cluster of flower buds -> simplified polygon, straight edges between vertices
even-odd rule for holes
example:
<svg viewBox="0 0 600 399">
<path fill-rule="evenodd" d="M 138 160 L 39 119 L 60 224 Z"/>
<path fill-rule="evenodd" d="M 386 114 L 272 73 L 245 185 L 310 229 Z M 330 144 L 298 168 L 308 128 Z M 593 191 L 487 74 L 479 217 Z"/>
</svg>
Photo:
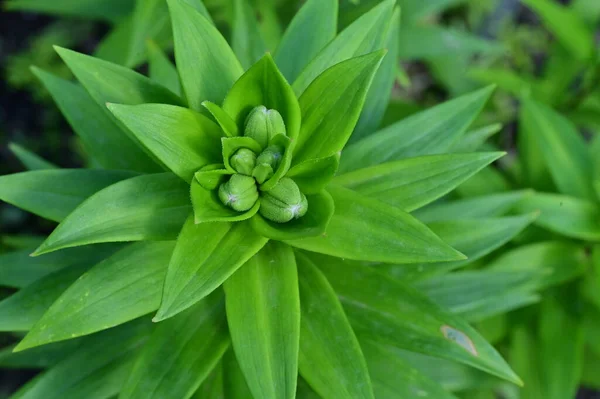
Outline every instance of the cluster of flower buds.
<svg viewBox="0 0 600 399">
<path fill-rule="evenodd" d="M 262 185 L 274 176 L 281 164 L 285 149 L 282 145 L 277 144 L 275 138 L 279 135 L 286 136 L 286 128 L 282 116 L 277 110 L 269 109 L 262 105 L 253 108 L 245 120 L 244 136 L 253 139 L 261 150 L 259 153 L 249 148 L 239 148 L 229 159 L 229 164 L 235 171 L 228 181 L 220 185 L 218 195 L 222 203 L 239 212 L 245 212 L 252 208 L 256 202 L 260 201 L 259 213 L 265 218 L 274 222 L 283 223 L 305 216 L 308 206 L 306 196 L 302 193 L 297 185 L 292 179 L 283 177 L 271 188 L 266 191 Z"/>
</svg>

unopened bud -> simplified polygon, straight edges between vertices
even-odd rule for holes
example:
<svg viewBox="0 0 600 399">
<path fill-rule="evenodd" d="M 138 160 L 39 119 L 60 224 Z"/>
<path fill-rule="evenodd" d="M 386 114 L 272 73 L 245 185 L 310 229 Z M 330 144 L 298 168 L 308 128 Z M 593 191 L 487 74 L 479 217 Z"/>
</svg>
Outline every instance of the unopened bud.
<svg viewBox="0 0 600 399">
<path fill-rule="evenodd" d="M 259 184 L 262 184 L 272 176 L 279 165 L 281 161 L 283 154 L 284 149 L 280 146 L 276 145 L 271 145 L 264 150 L 256 159 L 256 165 L 254 170 L 252 174 L 255 177 Z"/>
<path fill-rule="evenodd" d="M 258 199 L 258 192 L 254 178 L 238 174 L 233 174 L 228 182 L 221 184 L 218 191 L 218 195 L 222 203 L 239 212 L 243 212 L 252 208 Z"/>
<path fill-rule="evenodd" d="M 255 166 L 257 157 L 255 153 L 251 150 L 245 148 L 241 148 L 234 153 L 231 157 L 229 161 L 232 168 L 239 173 L 244 175 L 251 176 Z"/>
<path fill-rule="evenodd" d="M 301 193 L 299 188 L 293 180 L 289 178 L 282 178 L 272 190 L 262 193 L 261 198 L 261 202 L 259 210 L 260 214 L 267 219 L 279 223 L 284 223 L 301 217 L 305 215 L 308 208 L 308 204 L 305 195 Z"/>
<path fill-rule="evenodd" d="M 286 135 L 286 128 L 281 114 L 276 110 L 272 109 L 268 110 L 266 107 L 261 105 L 252 109 L 246 118 L 244 136 L 251 137 L 263 148 L 267 147 L 268 144 L 272 137 L 278 134 Z"/>
<path fill-rule="evenodd" d="M 273 176 L 274 172 L 273 168 L 270 165 L 266 164 L 258 164 L 254 169 L 252 173 L 252 175 L 256 180 L 259 184 L 262 184 Z"/>
</svg>

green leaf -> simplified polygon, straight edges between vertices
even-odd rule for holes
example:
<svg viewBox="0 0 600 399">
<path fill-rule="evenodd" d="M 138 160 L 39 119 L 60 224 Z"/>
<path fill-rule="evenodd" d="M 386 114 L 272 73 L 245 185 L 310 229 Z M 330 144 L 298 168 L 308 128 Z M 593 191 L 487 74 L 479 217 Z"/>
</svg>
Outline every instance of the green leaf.
<svg viewBox="0 0 600 399">
<path fill-rule="evenodd" d="M 163 290 L 162 302 L 154 321 L 162 321 L 186 309 L 215 290 L 241 266 L 260 250 L 267 242 L 266 238 L 258 236 L 246 222 L 227 223 L 222 222 L 195 224 L 191 215 L 185 223 L 177 240 L 176 247 L 170 262 Z"/>
<path fill-rule="evenodd" d="M 488 87 L 463 96 L 404 119 L 381 130 L 349 146 L 344 150 L 340 167 L 340 172 L 346 172 L 370 166 L 414 156 L 444 153 L 462 136 L 469 126 L 480 112 L 493 91 L 493 87 Z"/>
<path fill-rule="evenodd" d="M 282 73 L 289 82 L 293 82 L 301 72 L 329 42 L 335 38 L 337 30 L 337 22 L 338 6 L 336 0 L 307 0 L 295 15 L 285 32 L 274 54 L 275 61 Z"/>
<path fill-rule="evenodd" d="M 23 386 L 12 398 L 19 399 L 59 399 L 68 398 L 103 399 L 112 397 L 118 394 L 126 376 L 131 367 L 131 361 L 133 356 L 146 339 L 152 324 L 145 320 L 139 320 L 117 328 L 109 330 L 88 338 L 82 345 L 80 349 L 76 351 L 49 370 L 41 374 Z"/>
<path fill-rule="evenodd" d="M 302 71 L 293 84 L 294 91 L 300 96 L 312 82 L 327 69 L 348 59 L 361 56 L 383 48 L 387 37 L 387 32 L 391 22 L 395 0 L 386 0 L 362 16 L 333 39 Z M 313 26 L 311 21 L 311 36 Z"/>
<path fill-rule="evenodd" d="M 63 268 L 40 279 L 0 302 L 0 331 L 28 331 L 42 316 L 54 301 L 78 278 L 88 269 L 92 266 L 85 260 L 78 264 L 69 267 Z"/>
<path fill-rule="evenodd" d="M 131 30 L 127 38 L 129 42 L 129 47 L 124 65 L 132 68 L 144 61 L 147 54 L 146 50 L 148 41 L 152 40 L 160 43 L 170 36 L 170 30 L 168 10 L 166 1 L 162 0 L 137 0 L 136 5 L 131 17 L 132 23 Z"/>
<path fill-rule="evenodd" d="M 248 0 L 234 0 L 233 5 L 233 12 L 232 35 L 231 41 L 233 50 L 244 69 L 248 69 L 267 52 L 266 44 L 262 38 L 261 34 L 253 7 L 249 4 Z"/>
<path fill-rule="evenodd" d="M 95 19 L 102 19 L 108 21 L 115 21 L 122 17 L 127 15 L 133 8 L 134 0 L 60 0 L 49 2 L 46 0 L 8 0 L 3 7 L 7 10 L 16 10 L 41 13 L 62 16 Z"/>
<path fill-rule="evenodd" d="M 28 170 L 39 170 L 52 169 L 56 169 L 59 167 L 52 163 L 47 161 L 41 157 L 25 148 L 15 143 L 11 143 L 7 146 L 10 150 Z"/>
<path fill-rule="evenodd" d="M 224 358 L 219 366 L 219 364 L 217 364 L 209 376 L 204 381 L 200 387 L 191 398 L 195 399 L 224 399 L 224 371 L 223 371 L 225 360 Z M 231 351 L 230 348 L 223 357 L 225 358 Z M 248 398 L 252 396 L 249 394 L 243 398 Z M 236 397 L 232 396 L 231 397 L 233 399 Z M 230 398 L 230 396 L 225 397 Z"/>
<path fill-rule="evenodd" d="M 294 164 L 310 159 L 330 156 L 342 150 L 351 135 L 361 113 L 366 96 L 374 76 L 385 54 L 385 50 L 380 50 L 366 55 L 349 59 L 331 67 L 318 76 L 303 93 L 299 100 L 302 117 L 302 124 L 296 145 L 294 149 Z"/>
<path fill-rule="evenodd" d="M 419 264 L 409 268 L 405 265 L 383 265 L 379 268 L 395 278 L 408 281 L 426 278 L 431 275 L 439 274 L 462 267 L 490 253 L 505 244 L 516 236 L 535 220 L 538 214 L 526 214 L 528 215 L 472 220 L 454 220 L 432 223 L 428 225 L 434 233 L 450 245 L 466 255 L 467 259 L 451 262 L 428 263 Z"/>
<path fill-rule="evenodd" d="M 552 286 L 561 284 L 574 279 L 584 273 L 588 267 L 589 261 L 584 247 L 580 244 L 563 241 L 548 241 L 518 247 L 515 249 L 506 252 L 489 264 L 487 271 L 503 271 L 512 272 L 534 270 L 539 270 L 544 271 L 543 278 L 536 282 L 536 288 L 541 289 L 545 289 Z"/>
<path fill-rule="evenodd" d="M 208 164 L 221 162 L 220 139 L 222 135 L 221 128 L 207 117 L 197 112 L 182 107 L 160 104 L 148 104 L 132 106 L 112 104 L 108 104 L 108 108 L 124 125 L 128 127 L 141 143 L 172 171 L 187 182 L 190 183 L 196 171 Z"/>
<path fill-rule="evenodd" d="M 401 263 L 430 262 L 464 259 L 464 256 L 450 247 L 434 234 L 425 226 L 408 214 L 398 209 L 378 201 L 367 198 L 348 189 L 332 186 L 327 190 L 332 194 L 335 204 L 335 212 L 323 236 L 287 241 L 291 246 L 343 258 L 376 262 Z"/>
<path fill-rule="evenodd" d="M 215 104 L 209 101 L 202 102 L 202 106 L 207 109 L 214 119 L 219 125 L 227 137 L 234 137 L 240 135 L 238 128 L 235 122 L 222 108 Z"/>
<path fill-rule="evenodd" d="M 326 278 L 312 262 L 305 256 L 297 253 L 300 297 L 302 315 L 301 320 L 299 365 L 300 373 L 319 394 L 323 398 L 374 398 L 373 391 L 371 387 L 369 372 L 359 344 L 349 323 L 335 292 Z"/>
<path fill-rule="evenodd" d="M 173 397 L 171 398 L 190 398 L 214 368 L 229 346 L 229 338 L 222 297 L 220 293 L 208 297 L 183 313 L 158 325 L 137 359 L 128 378 L 121 391 L 119 398 L 124 399 L 140 398 L 145 399 Z"/>
<path fill-rule="evenodd" d="M 167 0 L 172 20 L 176 62 L 185 95 L 191 108 L 199 112 L 202 108 L 201 103 L 206 100 L 220 104 L 233 84 L 242 74 L 243 70 L 233 52 L 218 30 L 199 12 L 181 0 Z"/>
<path fill-rule="evenodd" d="M 129 52 L 129 40 L 133 26 L 132 16 L 130 15 L 127 17 L 122 19 L 114 25 L 112 28 L 97 45 L 93 54 L 96 57 L 116 64 L 125 65 L 126 63 Z"/>
<path fill-rule="evenodd" d="M 563 195 L 543 193 L 536 193 L 527 197 L 519 204 L 518 209 L 523 212 L 539 211 L 540 215 L 536 222 L 536 224 L 549 230 L 569 237 L 591 241 L 596 241 L 600 240 L 600 207 L 595 203 L 572 197 Z"/>
<path fill-rule="evenodd" d="M 362 112 L 350 141 L 354 142 L 376 131 L 383 119 L 396 79 L 396 72 L 398 68 L 398 43 L 400 35 L 400 8 L 396 6 L 392 18 L 391 26 L 387 35 L 385 46 L 388 51 L 379 68 L 374 78 L 366 98 Z"/>
<path fill-rule="evenodd" d="M 533 192 L 529 190 L 522 190 L 503 193 L 480 196 L 453 201 L 436 203 L 420 209 L 413 213 L 419 220 L 425 223 L 449 221 L 451 220 L 472 219 L 489 218 L 503 216 L 512 209 L 523 199 Z"/>
<path fill-rule="evenodd" d="M 586 61 L 593 57 L 595 45 L 594 42 L 594 34 L 586 25 L 584 21 L 572 10 L 560 4 L 547 0 L 524 0 L 523 3 L 533 9 L 539 15 L 546 26 L 553 34 L 559 42 L 573 54 L 579 60 Z"/>
<path fill-rule="evenodd" d="M 462 139 L 455 143 L 451 150 L 456 153 L 473 152 L 479 150 L 489 138 L 498 133 L 502 130 L 503 125 L 499 123 L 485 126 L 475 130 L 466 133 Z"/>
<path fill-rule="evenodd" d="M 554 181 L 561 193 L 587 199 L 596 199 L 592 183 L 592 175 L 593 171 L 591 155 L 588 151 L 587 144 L 579 134 L 576 128 L 570 121 L 543 104 L 528 100 L 523 101 L 522 114 L 523 122 L 534 134 L 532 135 L 533 141 L 537 144 Z"/>
<path fill-rule="evenodd" d="M 246 116 L 254 107 L 262 105 L 269 109 L 276 109 L 281 115 L 286 127 L 287 135 L 290 139 L 295 140 L 300 129 L 301 117 L 300 107 L 293 91 L 275 64 L 270 54 L 266 54 L 256 63 L 236 82 L 228 93 L 223 103 L 223 108 L 236 123 L 239 132 L 244 132 Z"/>
<path fill-rule="evenodd" d="M 191 190 L 191 196 L 194 212 L 194 220 L 195 224 L 211 222 L 231 222 L 242 221 L 250 218 L 256 214 L 260 206 L 260 201 L 257 201 L 253 207 L 246 212 L 240 213 L 225 205 L 218 196 L 218 182 L 214 188 L 209 189 L 198 183 L 198 178 L 192 181 Z M 203 178 L 208 177 L 205 175 L 211 175 L 211 179 L 222 178 L 218 181 L 221 183 L 225 181 L 224 177 L 229 175 L 229 172 L 225 170 L 216 170 L 207 172 L 198 172 L 196 176 L 204 175 Z"/>
<path fill-rule="evenodd" d="M 522 383 L 492 346 L 462 319 L 445 311 L 418 291 L 410 286 L 388 278 L 371 267 L 359 265 L 334 258 L 314 254 L 310 257 L 326 276 L 340 299 L 357 335 L 385 344 L 395 347 L 463 363 L 518 384 Z"/>
<path fill-rule="evenodd" d="M 0 176 L 0 199 L 13 205 L 50 220 L 55 221 L 61 221 L 87 198 L 106 187 L 125 179 L 135 176 L 134 172 L 79 169 L 58 169 L 54 170 L 43 170 Z"/>
<path fill-rule="evenodd" d="M 73 339 L 75 340 L 64 341 L 59 343 L 51 344 L 21 352 L 13 352 L 15 345 L 8 346 L 0 350 L 0 367 L 11 369 L 39 369 L 48 368 L 54 366 L 64 359 L 69 355 L 77 350 L 84 341 L 84 339 Z"/>
<path fill-rule="evenodd" d="M 422 156 L 378 165 L 353 171 L 336 177 L 334 183 L 344 186 L 366 196 L 394 206 L 408 212 L 423 207 L 448 193 L 489 164 L 501 157 L 505 153 L 493 153 L 455 154 Z"/>
<path fill-rule="evenodd" d="M 32 71 L 43 84 L 50 93 L 58 107 L 82 142 L 86 152 L 96 161 L 105 168 L 131 170 L 143 172 L 157 172 L 161 169 L 143 150 L 117 123 L 103 108 L 104 104 L 98 105 L 82 87 L 76 84 L 58 77 L 33 66 Z"/>
<path fill-rule="evenodd" d="M 0 255 L 0 286 L 5 286 L 17 288 L 23 288 L 61 269 L 81 263 L 84 258 L 89 264 L 93 264 L 112 254 L 120 245 L 107 244 L 88 247 L 84 247 L 68 249 L 41 257 L 30 257 L 31 249 L 10 252 Z"/>
<path fill-rule="evenodd" d="M 159 46 L 153 41 L 147 41 L 146 45 L 149 61 L 149 77 L 153 80 L 172 91 L 174 93 L 181 96 L 181 85 L 178 73 L 176 68 L 171 61 Z"/>
<path fill-rule="evenodd" d="M 223 397 L 233 399 L 244 399 L 253 397 L 234 353 L 233 349 L 229 349 L 223 357 L 222 365 L 223 373 L 223 389 L 224 393 Z"/>
<path fill-rule="evenodd" d="M 185 219 L 191 211 L 188 186 L 175 176 L 169 173 L 145 175 L 126 180 L 108 187 L 91 196 L 65 218 L 40 247 L 36 250 L 35 255 L 39 255 L 65 248 L 104 242 L 140 241 L 149 240 L 170 240 L 175 238 Z"/>
<path fill-rule="evenodd" d="M 322 191 L 335 175 L 339 166 L 339 154 L 335 154 L 328 157 L 311 159 L 300 163 L 291 168 L 287 173 L 286 177 L 292 178 L 296 184 L 300 187 L 301 191 L 306 194 L 313 194 Z"/>
<path fill-rule="evenodd" d="M 165 277 L 168 262 L 174 247 L 173 242 L 134 243 L 96 265 L 82 276 L 59 297 L 19 344 L 15 350 L 19 351 L 54 342 L 71 339 L 114 327 L 149 313 L 157 309 L 160 302 L 161 284 Z"/>
<path fill-rule="evenodd" d="M 394 349 L 387 346 L 380 345 L 370 340 L 361 340 L 361 346 L 368 363 L 370 373 L 372 377 L 373 389 L 377 398 L 412 398 L 416 391 L 418 395 L 425 398 L 448 399 L 455 399 L 457 398 L 445 390 L 439 383 L 423 374 L 411 366 L 401 357 L 396 354 Z"/>
<path fill-rule="evenodd" d="M 467 2 L 464 0 L 429 0 L 426 2 L 419 0 L 402 0 L 401 2 L 403 20 L 412 23 L 423 21 L 428 17 L 433 17 L 437 14 L 440 14 L 447 9 Z"/>
<path fill-rule="evenodd" d="M 227 317 L 234 350 L 251 392 L 255 398 L 275 399 L 284 398 L 291 399 L 295 397 L 298 368 L 298 357 L 300 334 L 300 304 L 296 263 L 293 251 L 283 243 L 271 242 L 234 273 L 225 283 Z"/>
</svg>

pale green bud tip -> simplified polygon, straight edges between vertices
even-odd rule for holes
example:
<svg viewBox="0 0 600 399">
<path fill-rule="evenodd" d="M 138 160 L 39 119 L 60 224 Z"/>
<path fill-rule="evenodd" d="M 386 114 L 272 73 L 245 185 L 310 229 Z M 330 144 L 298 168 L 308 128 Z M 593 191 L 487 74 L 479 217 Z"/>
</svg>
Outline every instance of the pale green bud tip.
<svg viewBox="0 0 600 399">
<path fill-rule="evenodd" d="M 239 212 L 244 212 L 252 208 L 258 199 L 258 192 L 254 178 L 240 174 L 236 174 L 231 176 L 230 180 L 219 187 L 218 195 L 223 204 Z"/>
<path fill-rule="evenodd" d="M 271 190 L 262 194 L 261 199 L 261 203 L 259 211 L 262 216 L 269 220 L 279 223 L 285 223 L 294 219 L 298 219 L 306 214 L 308 207 L 306 196 L 302 193 L 294 181 L 289 178 L 282 178 L 275 187 Z"/>
<path fill-rule="evenodd" d="M 251 176 L 256 164 L 257 155 L 251 150 L 244 148 L 238 150 L 231 156 L 229 161 L 232 168 L 239 173 L 245 175 Z"/>
<path fill-rule="evenodd" d="M 272 109 L 268 110 L 266 107 L 261 105 L 251 110 L 246 119 L 245 124 L 244 136 L 251 137 L 263 148 L 265 148 L 273 137 L 278 134 L 286 135 L 286 128 L 281 114 L 276 110 Z"/>
<path fill-rule="evenodd" d="M 252 175 L 260 185 L 272 177 L 274 173 L 273 169 L 270 165 L 266 164 L 258 164 L 254 169 L 252 173 Z"/>
</svg>

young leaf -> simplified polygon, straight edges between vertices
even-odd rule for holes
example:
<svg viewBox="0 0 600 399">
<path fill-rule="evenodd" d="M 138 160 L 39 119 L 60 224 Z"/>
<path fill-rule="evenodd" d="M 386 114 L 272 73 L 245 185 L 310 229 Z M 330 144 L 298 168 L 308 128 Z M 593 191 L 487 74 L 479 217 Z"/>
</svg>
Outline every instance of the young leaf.
<svg viewBox="0 0 600 399">
<path fill-rule="evenodd" d="M 229 338 L 221 293 L 215 293 L 174 318 L 159 324 L 142 350 L 134 365 L 130 374 L 121 391 L 119 399 L 148 399 L 172 397 L 177 398 L 190 398 L 213 369 L 229 346 Z"/>
<path fill-rule="evenodd" d="M 0 176 L 0 199 L 13 205 L 50 220 L 55 221 L 61 221 L 87 198 L 106 187 L 125 179 L 135 176 L 134 172 L 78 169 L 58 169 L 54 170 L 43 170 Z"/>
<path fill-rule="evenodd" d="M 9 0 L 4 5 L 5 10 L 16 10 L 49 14 L 61 16 L 96 19 L 100 19 L 111 22 L 115 21 L 130 13 L 133 8 L 134 0 L 60 0 L 49 2 L 45 0 Z"/>
<path fill-rule="evenodd" d="M 233 52 L 218 30 L 199 12 L 181 0 L 167 0 L 172 20 L 176 62 L 185 95 L 189 105 L 194 110 L 199 112 L 202 108 L 201 103 L 206 100 L 220 104 L 228 91 L 243 72 L 243 70 Z"/>
<path fill-rule="evenodd" d="M 335 37 L 337 29 L 337 22 L 338 6 L 336 0 L 307 0 L 295 15 L 285 32 L 274 54 L 275 61 L 287 81 L 293 82 L 310 61 L 314 58 L 321 49 Z"/>
<path fill-rule="evenodd" d="M 416 218 L 425 223 L 449 221 L 452 220 L 490 218 L 494 217 L 503 216 L 517 205 L 522 200 L 533 192 L 529 190 L 523 190 L 504 193 L 494 194 L 469 198 L 448 202 L 437 203 L 420 209 L 413 213 Z"/>
<path fill-rule="evenodd" d="M 239 131 L 237 126 L 235 122 L 222 108 L 215 104 L 209 101 L 203 101 L 202 105 L 212 116 L 217 123 L 221 127 L 226 137 L 231 137 L 240 136 Z"/>
<path fill-rule="evenodd" d="M 385 0 L 357 20 L 338 35 L 305 67 L 293 84 L 296 94 L 301 95 L 312 82 L 327 69 L 348 59 L 361 56 L 384 47 L 386 36 L 392 17 L 395 0 Z"/>
<path fill-rule="evenodd" d="M 39 79 L 50 93 L 61 112 L 65 117 L 74 131 L 81 139 L 86 152 L 103 167 L 113 169 L 133 170 L 143 172 L 157 172 L 161 170 L 160 166 L 150 158 L 136 142 L 132 140 L 129 136 L 103 108 L 104 104 L 98 105 L 81 86 L 32 66 L 32 71 Z"/>
<path fill-rule="evenodd" d="M 28 331 L 42 316 L 54 301 L 78 278 L 88 269 L 93 265 L 87 263 L 86 259 L 84 267 L 80 264 L 75 265 L 61 269 L 38 280 L 9 297 L 0 302 L 0 331 Z"/>
<path fill-rule="evenodd" d="M 260 250 L 267 242 L 266 238 L 258 236 L 246 222 L 227 223 L 222 222 L 194 224 L 194 216 L 190 216 L 185 223 L 178 237 L 176 247 L 170 262 L 163 290 L 162 302 L 154 321 L 161 321 L 175 315 L 191 306 L 215 290 L 241 266 Z"/>
<path fill-rule="evenodd" d="M 409 212 L 424 206 L 445 195 L 483 168 L 504 155 L 504 153 L 476 153 L 472 154 L 456 154 L 434 155 L 411 158 L 382 164 L 358 170 L 337 176 L 334 180 L 335 183 L 351 189 L 363 195 L 389 204 Z"/>
<path fill-rule="evenodd" d="M 369 372 L 358 342 L 344 312 L 335 292 L 326 278 L 307 257 L 299 253 L 296 257 L 298 265 L 300 298 L 302 314 L 301 320 L 299 364 L 300 373 L 319 394 L 323 398 L 327 399 L 358 398 L 374 398 L 370 382 Z"/>
<path fill-rule="evenodd" d="M 395 278 L 408 281 L 422 279 L 434 274 L 440 274 L 466 265 L 488 254 L 505 244 L 516 236 L 535 220 L 538 214 L 527 214 L 527 215 L 471 220 L 454 220 L 428 224 L 432 231 L 448 244 L 465 254 L 467 259 L 451 262 L 425 263 L 409 267 L 405 265 L 383 265 L 379 268 Z"/>
<path fill-rule="evenodd" d="M 346 172 L 370 166 L 414 156 L 436 154 L 446 152 L 462 135 L 480 112 L 492 92 L 493 87 L 488 87 L 463 96 L 414 115 L 387 127 L 347 147 L 344 151 L 341 161 L 340 172 Z"/>
<path fill-rule="evenodd" d="M 372 267 L 346 262 L 340 259 L 310 254 L 310 258 L 323 272 L 339 297 L 357 335 L 395 347 L 463 363 L 517 384 L 522 384 L 519 379 L 492 346 L 462 319 L 445 311 L 418 291 L 410 286 L 388 278 Z"/>
<path fill-rule="evenodd" d="M 13 397 L 21 399 L 55 399 L 72 398 L 103 399 L 112 397 L 118 394 L 129 369 L 130 371 L 133 356 L 147 337 L 152 324 L 145 320 L 138 320 L 123 326 L 90 337 L 82 344 L 81 349 L 76 351 L 49 370 L 41 374 L 23 386 Z"/>
<path fill-rule="evenodd" d="M 228 93 L 223 103 L 223 108 L 236 123 L 239 133 L 244 132 L 246 116 L 254 107 L 262 105 L 269 109 L 275 109 L 280 113 L 287 131 L 286 135 L 293 140 L 298 136 L 301 120 L 301 113 L 298 101 L 293 91 L 275 64 L 270 54 L 266 54 L 247 71 L 235 84 Z"/>
<path fill-rule="evenodd" d="M 247 69 L 262 57 L 267 51 L 266 44 L 262 38 L 260 30 L 258 26 L 253 8 L 248 2 L 248 0 L 234 0 L 233 6 L 234 10 L 232 29 L 232 49 L 243 67 Z"/>
<path fill-rule="evenodd" d="M 294 149 L 294 164 L 310 159 L 330 156 L 342 150 L 351 135 L 361 113 L 366 96 L 374 76 L 385 54 L 385 50 L 380 50 L 363 56 L 352 58 L 331 67 L 316 78 L 304 92 L 299 100 L 302 116 L 302 124 L 296 145 Z"/>
<path fill-rule="evenodd" d="M 300 304 L 298 288 L 298 277 L 293 250 L 283 243 L 271 242 L 250 259 L 229 278 L 225 282 L 227 318 L 234 350 L 253 397 L 269 399 L 291 399 L 295 397 L 298 368 L 298 357 L 300 334 Z"/>
<path fill-rule="evenodd" d="M 160 47 L 153 41 L 148 41 L 146 45 L 149 61 L 149 77 L 153 80 L 167 88 L 177 95 L 181 96 L 181 85 L 178 73 L 176 67 L 172 64 L 170 60 Z"/>
<path fill-rule="evenodd" d="M 571 122 L 545 105 L 529 100 L 524 100 L 522 110 L 523 123 L 532 131 L 536 133 L 532 135 L 535 144 L 537 144 L 554 181 L 561 193 L 587 199 L 596 199 L 592 183 L 592 159 L 585 142 Z"/>
<path fill-rule="evenodd" d="M 132 106 L 113 104 L 108 104 L 109 110 L 136 136 L 138 140 L 164 164 L 176 174 L 188 183 L 192 180 L 193 174 L 205 165 L 221 162 L 220 139 L 222 135 L 221 128 L 207 117 L 197 112 L 182 107 L 160 104 L 148 104 Z"/>
<path fill-rule="evenodd" d="M 314 194 L 322 191 L 335 175 L 339 166 L 339 154 L 335 154 L 328 157 L 322 158 L 311 159 L 298 164 L 293 167 L 287 172 L 286 177 L 292 178 L 304 194 Z"/>
<path fill-rule="evenodd" d="M 95 266 L 81 277 L 63 293 L 34 326 L 14 350 L 19 351 L 54 342 L 71 339 L 114 327 L 149 313 L 157 309 L 160 302 L 161 284 L 165 276 L 169 259 L 174 247 L 174 242 L 134 243 Z"/>
<path fill-rule="evenodd" d="M 180 228 L 191 210 L 188 186 L 171 173 L 144 175 L 126 180 L 108 187 L 91 196 L 65 218 L 40 247 L 36 250 L 35 255 L 39 255 L 65 248 L 104 242 L 113 242 L 175 239 Z"/>
<path fill-rule="evenodd" d="M 350 142 L 356 141 L 376 131 L 382 120 L 390 98 L 396 79 L 396 72 L 398 68 L 398 42 L 400 35 L 400 8 L 396 6 L 392 18 L 391 26 L 387 35 L 385 46 L 388 51 L 377 72 L 374 78 L 366 98 L 363 109 L 352 136 Z"/>
<path fill-rule="evenodd" d="M 434 234 L 425 226 L 408 214 L 398 209 L 375 200 L 364 197 L 348 189 L 333 186 L 327 189 L 332 194 L 335 204 L 335 212 L 323 236 L 287 241 L 294 247 L 344 258 L 376 262 L 401 263 L 430 262 L 464 259 L 463 255 L 453 249 Z"/>
<path fill-rule="evenodd" d="M 527 197 L 518 205 L 518 209 L 523 212 L 539 211 L 540 215 L 536 222 L 536 224 L 549 230 L 569 237 L 592 241 L 596 241 L 600 240 L 600 207 L 596 203 L 564 195 L 541 193 L 536 193 Z"/>
<path fill-rule="evenodd" d="M 25 148 L 15 143 L 11 143 L 7 146 L 10 150 L 28 170 L 38 170 L 57 169 L 57 166 L 47 161 L 41 157 Z"/>
</svg>

